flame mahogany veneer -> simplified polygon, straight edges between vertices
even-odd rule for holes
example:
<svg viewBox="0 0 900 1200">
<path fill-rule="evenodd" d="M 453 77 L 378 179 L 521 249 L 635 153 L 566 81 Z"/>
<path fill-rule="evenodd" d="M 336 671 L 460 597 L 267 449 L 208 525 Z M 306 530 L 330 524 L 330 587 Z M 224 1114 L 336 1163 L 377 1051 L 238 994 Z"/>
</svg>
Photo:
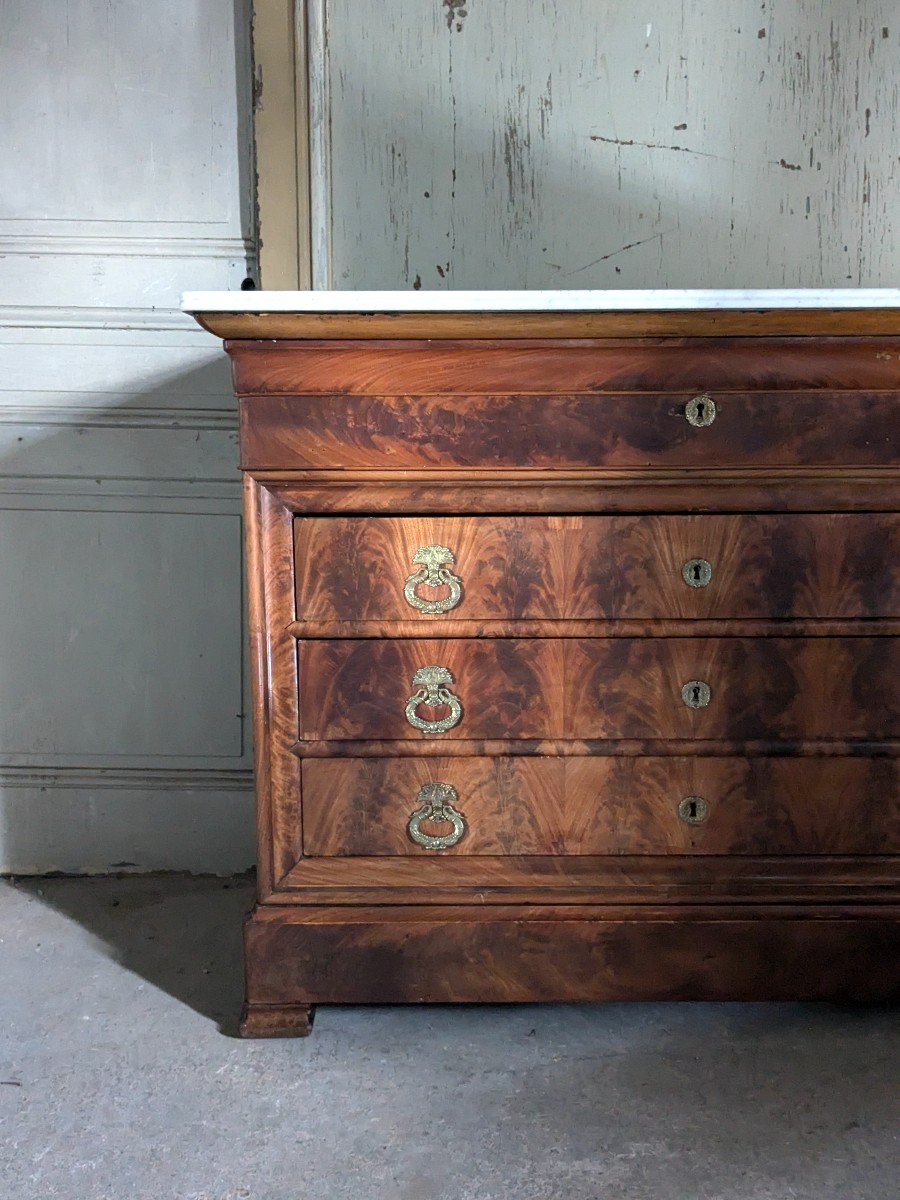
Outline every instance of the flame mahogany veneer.
<svg viewBox="0 0 900 1200">
<path fill-rule="evenodd" d="M 900 804 L 897 625 L 900 620 L 900 317 L 887 311 L 762 319 L 758 312 L 605 321 L 602 314 L 436 317 L 432 341 L 427 316 L 199 314 L 200 323 L 227 335 L 240 404 L 252 645 L 259 865 L 258 903 L 246 921 L 246 1035 L 308 1034 L 315 1003 L 729 998 L 890 999 L 899 996 Z M 441 696 L 413 680 L 424 667 L 446 668 Z"/>
</svg>

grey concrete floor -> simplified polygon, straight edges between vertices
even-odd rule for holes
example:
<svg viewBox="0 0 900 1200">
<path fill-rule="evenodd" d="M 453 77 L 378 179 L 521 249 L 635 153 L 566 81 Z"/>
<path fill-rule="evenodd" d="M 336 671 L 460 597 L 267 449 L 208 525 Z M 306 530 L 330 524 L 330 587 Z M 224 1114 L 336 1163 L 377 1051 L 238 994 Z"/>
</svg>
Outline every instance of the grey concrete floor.
<svg viewBox="0 0 900 1200">
<path fill-rule="evenodd" d="M 882 1009 L 789 1004 L 767 1005 L 641 1004 L 432 1008 L 320 1008 L 311 1039 L 244 1042 L 234 1037 L 241 987 L 238 923 L 252 896 L 248 880 L 165 878 L 0 882 L 0 985 L 4 1010 L 0 1038 L 0 1198 L 6 1200 L 517 1200 L 897 1200 L 900 1190 L 898 1143 L 900 1038 L 896 1013 Z"/>
</svg>

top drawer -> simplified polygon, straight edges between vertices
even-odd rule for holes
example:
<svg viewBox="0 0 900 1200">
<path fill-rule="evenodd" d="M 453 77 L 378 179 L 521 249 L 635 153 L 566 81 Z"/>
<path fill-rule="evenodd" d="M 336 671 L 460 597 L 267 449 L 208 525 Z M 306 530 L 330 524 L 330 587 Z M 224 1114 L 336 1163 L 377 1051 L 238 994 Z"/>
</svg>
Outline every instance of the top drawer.
<svg viewBox="0 0 900 1200">
<path fill-rule="evenodd" d="M 841 467 L 900 465 L 900 396 L 890 393 L 705 392 L 681 393 L 436 395 L 415 394 L 259 396 L 241 400 L 241 457 L 243 469 L 417 468 L 422 470 L 455 468 L 614 469 Z"/>
<path fill-rule="evenodd" d="M 671 339 L 513 344 L 506 342 L 285 343 L 229 342 L 241 404 L 241 462 L 246 469 L 413 468 L 677 468 L 879 466 L 900 463 L 900 340 L 888 338 L 745 338 Z"/>
</svg>

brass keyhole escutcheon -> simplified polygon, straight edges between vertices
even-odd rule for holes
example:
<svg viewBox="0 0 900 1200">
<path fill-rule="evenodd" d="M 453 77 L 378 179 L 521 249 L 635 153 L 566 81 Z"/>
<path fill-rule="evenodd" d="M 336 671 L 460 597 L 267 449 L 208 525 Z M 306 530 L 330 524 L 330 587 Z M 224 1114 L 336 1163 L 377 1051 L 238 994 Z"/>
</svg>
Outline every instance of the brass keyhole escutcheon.
<svg viewBox="0 0 900 1200">
<path fill-rule="evenodd" d="M 709 815 L 709 806 L 706 800 L 698 796 L 686 796 L 678 805 L 678 816 L 686 823 L 692 825 L 699 825 L 706 821 Z"/>
<path fill-rule="evenodd" d="M 685 563 L 682 569 L 682 576 L 687 585 L 694 588 L 705 588 L 712 580 L 712 568 L 710 563 L 702 558 L 692 558 Z"/>
<path fill-rule="evenodd" d="M 682 698 L 685 705 L 693 709 L 700 709 L 708 706 L 711 699 L 711 689 L 705 681 L 693 680 L 684 684 L 681 691 Z"/>
<path fill-rule="evenodd" d="M 450 848 L 460 841 L 466 831 L 465 817 L 453 806 L 458 802 L 458 795 L 454 786 L 443 783 L 430 783 L 422 786 L 417 797 L 420 806 L 410 816 L 407 827 L 410 838 L 419 845 L 429 850 L 438 850 Z M 430 835 L 420 830 L 420 823 L 425 820 L 437 823 L 449 823 L 452 827 L 451 831 L 443 835 Z"/>
<path fill-rule="evenodd" d="M 713 398 L 706 393 L 695 397 L 688 401 L 685 407 L 685 418 L 691 426 L 697 428 L 704 428 L 710 426 L 716 418 L 717 408 Z"/>
</svg>

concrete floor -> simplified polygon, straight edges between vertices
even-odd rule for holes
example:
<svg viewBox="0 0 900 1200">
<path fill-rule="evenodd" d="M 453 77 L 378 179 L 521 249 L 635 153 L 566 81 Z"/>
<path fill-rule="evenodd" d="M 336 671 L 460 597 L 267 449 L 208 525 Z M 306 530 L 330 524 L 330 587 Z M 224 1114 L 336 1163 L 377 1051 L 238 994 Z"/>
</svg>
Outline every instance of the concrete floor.
<svg viewBox="0 0 900 1200">
<path fill-rule="evenodd" d="M 252 895 L 248 881 L 166 878 L 0 882 L 0 1198 L 8 1200 L 531 1200 L 896 1200 L 900 1193 L 900 1027 L 895 1012 L 814 1005 L 645 1005 L 419 1008 L 320 1008 L 311 1039 L 245 1042 L 233 1037 L 240 998 L 239 920 Z"/>
</svg>

